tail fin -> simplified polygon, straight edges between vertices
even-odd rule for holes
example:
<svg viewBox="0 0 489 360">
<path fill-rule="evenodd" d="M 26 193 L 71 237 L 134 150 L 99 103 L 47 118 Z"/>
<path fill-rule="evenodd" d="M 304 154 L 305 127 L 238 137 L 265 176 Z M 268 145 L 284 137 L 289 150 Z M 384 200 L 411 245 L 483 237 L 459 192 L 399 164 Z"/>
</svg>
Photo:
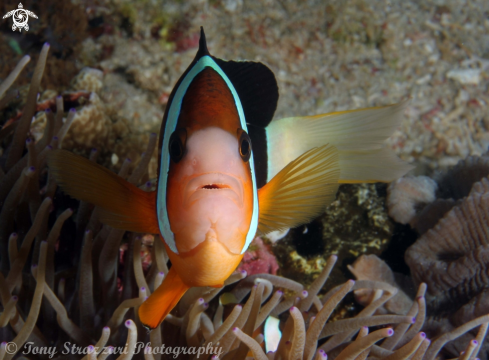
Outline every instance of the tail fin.
<svg viewBox="0 0 489 360">
<path fill-rule="evenodd" d="M 100 213 L 100 218 L 102 222 L 115 228 L 136 232 L 151 233 L 159 233 L 156 211 L 156 192 L 146 192 L 133 185 L 109 170 L 93 162 L 65 150 L 55 150 L 49 154 L 47 160 L 51 175 L 63 190 L 73 197 L 93 204 L 103 209 Z"/>
<path fill-rule="evenodd" d="M 327 143 L 333 145 L 338 149 L 340 173 L 339 183 L 382 182 L 390 182 L 402 176 L 413 167 L 397 157 L 393 151 L 385 146 L 384 142 L 400 124 L 406 102 L 382 107 L 377 107 L 312 116 L 288 118 L 272 121 L 266 129 L 268 150 L 268 181 L 290 162 L 313 147 L 317 147 Z"/>
<path fill-rule="evenodd" d="M 165 318 L 176 305 L 181 298 L 190 287 L 184 284 L 182 280 L 172 266 L 162 283 L 139 308 L 139 317 L 144 326 L 150 329 L 153 329 L 160 325 Z"/>
</svg>

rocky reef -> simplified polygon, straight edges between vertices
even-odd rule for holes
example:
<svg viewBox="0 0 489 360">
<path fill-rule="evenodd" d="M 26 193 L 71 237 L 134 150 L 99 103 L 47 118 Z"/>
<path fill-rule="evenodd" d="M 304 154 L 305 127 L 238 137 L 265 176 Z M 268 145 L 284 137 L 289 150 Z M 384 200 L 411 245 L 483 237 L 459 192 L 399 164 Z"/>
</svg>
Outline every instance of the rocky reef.
<svg viewBox="0 0 489 360">
<path fill-rule="evenodd" d="M 307 8 L 297 1 L 174 1 L 78 0 L 61 2 L 50 0 L 24 4 L 40 17 L 31 21 L 29 33 L 12 32 L 8 20 L 0 23 L 0 280 L 0 359 L 20 358 L 45 359 L 43 354 L 20 355 L 25 342 L 57 348 L 56 358 L 106 359 L 109 353 L 61 355 L 67 341 L 90 353 L 101 347 L 114 352 L 109 358 L 173 358 L 174 354 L 157 354 L 163 343 L 169 347 L 213 344 L 222 346 L 205 357 L 275 359 L 353 359 L 487 359 L 488 347 L 484 340 L 488 325 L 487 283 L 487 156 L 481 156 L 489 145 L 487 1 L 368 2 L 363 0 L 309 1 Z M 239 270 L 228 280 L 224 289 L 192 289 L 160 328 L 148 335 L 136 316 L 138 306 L 161 282 L 169 264 L 158 236 L 124 233 L 101 225 L 91 204 L 76 202 L 58 190 L 44 162 L 49 151 L 61 147 L 90 158 L 147 190 L 153 189 L 156 170 L 155 138 L 172 86 L 193 57 L 201 25 L 206 29 L 212 51 L 225 59 L 246 59 L 265 62 L 275 73 L 282 93 L 276 117 L 314 114 L 388 104 L 410 97 L 402 126 L 387 143 L 403 159 L 418 165 L 417 174 L 432 176 L 404 178 L 389 187 L 387 200 L 384 184 L 341 185 L 337 200 L 315 222 L 291 231 L 287 237 L 276 244 L 256 239 Z M 405 255 L 410 270 L 398 275 L 386 266 L 401 262 L 406 247 L 399 223 L 412 225 L 411 240 L 420 237 Z M 19 6 L 17 0 L 0 2 L 1 15 Z M 156 350 L 154 354 L 143 354 L 138 340 Z M 9 354 L 11 343 L 18 345 L 18 354 Z M 266 324 L 269 314 L 276 320 L 274 328 Z M 353 284 L 348 268 L 358 280 Z M 194 359 L 196 354 L 179 354 Z"/>
</svg>

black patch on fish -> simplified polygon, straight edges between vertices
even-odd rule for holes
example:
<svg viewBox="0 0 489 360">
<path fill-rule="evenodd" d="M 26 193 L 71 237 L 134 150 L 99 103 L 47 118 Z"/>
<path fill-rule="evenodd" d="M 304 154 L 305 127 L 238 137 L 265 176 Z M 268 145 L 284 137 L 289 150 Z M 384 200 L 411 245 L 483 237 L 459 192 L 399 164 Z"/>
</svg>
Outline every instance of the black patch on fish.
<svg viewBox="0 0 489 360">
<path fill-rule="evenodd" d="M 248 124 L 248 134 L 251 139 L 252 149 L 254 162 L 256 182 L 258 189 L 262 187 L 266 184 L 267 180 L 268 161 L 267 142 L 266 132 L 264 128 Z"/>
<path fill-rule="evenodd" d="M 247 123 L 256 126 L 264 128 L 270 123 L 274 115 L 276 109 L 279 96 L 278 87 L 274 74 L 267 66 L 261 63 L 245 61 L 244 62 L 226 61 L 213 57 L 214 60 L 229 78 L 236 90 L 242 105 L 245 117 Z"/>
</svg>

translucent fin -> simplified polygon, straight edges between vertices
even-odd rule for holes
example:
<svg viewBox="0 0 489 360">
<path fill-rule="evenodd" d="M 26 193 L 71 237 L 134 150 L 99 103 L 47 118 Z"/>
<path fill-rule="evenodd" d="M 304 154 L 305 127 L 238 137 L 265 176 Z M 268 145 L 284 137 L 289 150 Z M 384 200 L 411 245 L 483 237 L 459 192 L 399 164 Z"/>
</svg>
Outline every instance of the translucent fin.
<svg viewBox="0 0 489 360">
<path fill-rule="evenodd" d="M 139 308 L 138 316 L 144 326 L 151 329 L 155 329 L 165 318 L 176 305 L 181 298 L 189 288 L 189 286 L 185 285 L 173 267 L 172 267 L 164 279 L 162 283 Z"/>
<path fill-rule="evenodd" d="M 413 168 L 398 158 L 393 151 L 385 146 L 385 141 L 401 123 L 402 115 L 406 102 L 382 107 L 377 107 L 312 116 L 288 118 L 272 121 L 266 129 L 268 145 L 268 181 L 291 161 L 310 149 L 328 143 L 338 148 L 340 173 L 340 183 L 375 182 L 390 182 L 400 177 Z"/>
<path fill-rule="evenodd" d="M 262 235 L 275 230 L 281 230 L 301 225 L 310 221 L 322 213 L 326 205 L 333 201 L 338 188 L 338 182 L 340 171 L 338 164 L 338 151 L 333 145 L 325 145 L 308 151 L 291 162 L 268 183 L 258 191 L 259 203 L 259 221 L 258 230 Z"/>
<path fill-rule="evenodd" d="M 73 197 L 93 204 L 100 207 L 100 220 L 104 223 L 115 228 L 136 232 L 151 233 L 159 233 L 159 229 L 156 214 L 156 192 L 146 192 L 131 184 L 107 169 L 87 159 L 64 150 L 55 150 L 49 154 L 47 160 L 50 170 L 50 174 L 64 191 Z"/>
</svg>

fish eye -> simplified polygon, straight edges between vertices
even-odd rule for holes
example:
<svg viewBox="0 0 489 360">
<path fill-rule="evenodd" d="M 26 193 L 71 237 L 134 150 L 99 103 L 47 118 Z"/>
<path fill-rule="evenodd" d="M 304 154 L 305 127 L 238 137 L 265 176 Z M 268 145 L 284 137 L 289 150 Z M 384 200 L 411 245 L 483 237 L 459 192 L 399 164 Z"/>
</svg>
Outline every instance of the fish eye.
<svg viewBox="0 0 489 360">
<path fill-rule="evenodd" d="M 239 145 L 239 152 L 241 157 L 244 162 L 248 162 L 249 159 L 251 155 L 251 140 L 249 136 L 244 130 L 240 129 L 238 129 Z"/>
<path fill-rule="evenodd" d="M 185 154 L 186 136 L 187 134 L 185 129 L 177 129 L 171 136 L 169 142 L 169 147 L 168 149 L 170 157 L 173 162 L 178 163 L 182 159 Z"/>
</svg>

